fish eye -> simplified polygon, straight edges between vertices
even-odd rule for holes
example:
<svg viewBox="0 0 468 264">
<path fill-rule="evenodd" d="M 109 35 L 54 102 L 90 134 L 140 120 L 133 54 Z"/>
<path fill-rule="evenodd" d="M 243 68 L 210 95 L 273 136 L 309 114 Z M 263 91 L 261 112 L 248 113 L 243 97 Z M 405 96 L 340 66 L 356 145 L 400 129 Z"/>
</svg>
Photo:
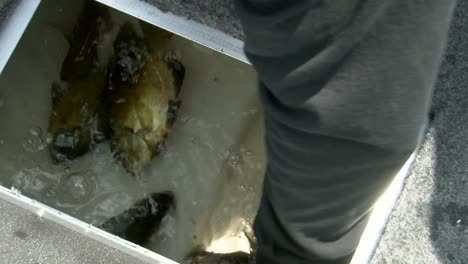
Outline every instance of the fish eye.
<svg viewBox="0 0 468 264">
<path fill-rule="evenodd" d="M 75 128 L 72 130 L 62 130 L 57 132 L 54 139 L 53 143 L 56 147 L 63 148 L 75 148 L 78 144 L 80 136 L 80 128 Z"/>
</svg>

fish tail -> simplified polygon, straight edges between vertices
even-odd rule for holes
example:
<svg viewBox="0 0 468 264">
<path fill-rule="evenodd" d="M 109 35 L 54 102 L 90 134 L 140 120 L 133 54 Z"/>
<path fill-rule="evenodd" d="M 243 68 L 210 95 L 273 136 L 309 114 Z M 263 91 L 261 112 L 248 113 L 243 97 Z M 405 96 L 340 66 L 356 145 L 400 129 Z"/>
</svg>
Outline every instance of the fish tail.
<svg viewBox="0 0 468 264">
<path fill-rule="evenodd" d="M 165 48 L 167 44 L 173 35 L 172 33 L 161 28 L 140 20 L 139 23 L 144 35 L 149 43 L 149 44 L 153 50 L 159 50 Z"/>
</svg>

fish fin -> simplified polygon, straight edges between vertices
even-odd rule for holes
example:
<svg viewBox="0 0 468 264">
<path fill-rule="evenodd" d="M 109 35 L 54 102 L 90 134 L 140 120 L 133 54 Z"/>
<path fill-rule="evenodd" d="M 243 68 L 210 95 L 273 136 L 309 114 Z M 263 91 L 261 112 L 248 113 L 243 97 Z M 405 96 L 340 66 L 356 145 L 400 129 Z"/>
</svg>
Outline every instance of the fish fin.
<svg viewBox="0 0 468 264">
<path fill-rule="evenodd" d="M 167 66 L 171 71 L 174 79 L 174 84 L 176 93 L 176 97 L 180 94 L 185 76 L 185 68 L 183 64 L 176 58 L 172 55 L 166 55 L 164 59 Z"/>
<path fill-rule="evenodd" d="M 104 142 L 108 139 L 109 139 L 111 134 L 111 130 L 108 117 L 107 118 L 106 111 L 104 107 L 105 106 L 99 106 L 99 107 L 93 121 L 91 128 L 91 133 L 92 143 L 95 144 L 99 144 Z"/>
<path fill-rule="evenodd" d="M 160 193 L 153 193 L 150 196 L 135 203 L 128 209 L 120 214 L 109 219 L 102 224 L 100 227 L 106 231 L 127 239 L 128 240 L 141 246 L 145 246 L 154 232 L 158 229 L 162 220 L 175 205 L 174 195 L 169 192 L 164 192 Z"/>
<path fill-rule="evenodd" d="M 51 91 L 52 105 L 54 109 L 61 101 L 65 95 L 68 91 L 67 83 L 66 85 L 65 83 L 58 81 L 53 81 L 51 85 Z"/>
<path fill-rule="evenodd" d="M 181 102 L 180 100 L 169 100 L 167 118 L 167 125 L 169 128 L 173 126 L 177 117 Z"/>
<path fill-rule="evenodd" d="M 153 116 L 153 110 L 148 106 L 144 104 L 139 104 L 135 105 L 134 103 L 135 109 L 134 111 L 142 131 L 150 131 L 154 129 Z"/>
<path fill-rule="evenodd" d="M 159 154 L 160 153 L 165 149 L 166 145 L 166 141 L 164 140 L 159 142 L 153 146 L 153 151 L 155 154 Z"/>
<path fill-rule="evenodd" d="M 116 77 L 120 74 L 118 73 L 116 69 L 117 59 L 115 55 L 115 54 L 111 56 L 107 65 L 106 74 L 106 83 L 105 96 L 107 100 L 105 101 L 110 101 L 112 97 L 112 95 L 111 91 L 113 91 L 117 90 L 118 86 L 120 85 L 119 78 Z"/>
<path fill-rule="evenodd" d="M 172 37 L 173 35 L 174 34 L 161 28 L 141 20 L 138 21 L 138 22 L 143 33 L 146 39 L 152 50 L 159 50 L 164 48 Z"/>
</svg>

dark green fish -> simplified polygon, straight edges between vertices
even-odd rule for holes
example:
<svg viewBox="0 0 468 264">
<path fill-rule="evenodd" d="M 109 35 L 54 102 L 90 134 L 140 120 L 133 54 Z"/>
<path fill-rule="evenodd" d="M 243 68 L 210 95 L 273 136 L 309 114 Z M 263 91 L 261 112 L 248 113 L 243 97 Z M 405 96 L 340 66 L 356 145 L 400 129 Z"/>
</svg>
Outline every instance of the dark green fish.
<svg viewBox="0 0 468 264">
<path fill-rule="evenodd" d="M 170 209 L 175 207 L 175 202 L 173 194 L 168 192 L 166 193 L 156 193 L 147 198 L 137 202 L 131 208 L 116 216 L 106 221 L 101 227 L 104 230 L 141 246 L 145 246 L 151 236 L 159 227 L 162 219 L 166 216 Z"/>
<path fill-rule="evenodd" d="M 108 22 L 109 16 L 107 9 L 94 1 L 89 0 L 85 2 L 85 7 L 74 30 L 70 48 L 62 65 L 61 73 L 62 85 L 55 81 L 52 85 L 52 113 L 50 117 L 48 131 L 50 136 L 49 147 L 53 161 L 58 162 L 78 157 L 90 150 L 94 145 L 105 140 L 108 135 L 108 122 L 104 111 L 106 107 L 103 103 L 103 96 L 106 85 L 106 72 L 96 67 L 97 55 L 97 46 Z"/>
</svg>

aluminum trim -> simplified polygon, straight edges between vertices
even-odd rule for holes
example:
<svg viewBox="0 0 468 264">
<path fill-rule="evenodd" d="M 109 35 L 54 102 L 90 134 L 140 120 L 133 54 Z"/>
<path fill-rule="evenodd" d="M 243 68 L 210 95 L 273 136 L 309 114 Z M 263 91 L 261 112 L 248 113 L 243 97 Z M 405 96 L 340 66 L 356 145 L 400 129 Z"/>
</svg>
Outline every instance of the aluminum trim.
<svg viewBox="0 0 468 264">
<path fill-rule="evenodd" d="M 0 199 L 38 215 L 38 219 L 46 219 L 92 239 L 136 258 L 146 263 L 159 264 L 178 264 L 178 263 L 158 254 L 121 238 L 113 235 L 64 213 L 21 194 L 18 190 L 10 189 L 0 186 Z"/>
<path fill-rule="evenodd" d="M 371 263 L 376 249 L 384 232 L 386 226 L 400 195 L 404 188 L 406 178 L 410 174 L 412 166 L 416 158 L 417 150 L 415 150 L 405 163 L 387 189 L 381 196 L 374 206 L 374 209 L 370 216 L 370 218 L 361 238 L 352 260 L 350 264 L 364 264 Z"/>
<path fill-rule="evenodd" d="M 192 20 L 179 16 L 173 14 L 169 12 L 165 13 L 160 10 L 156 7 L 148 3 L 142 1 L 128 0 L 95 0 L 101 3 L 107 5 L 120 11 L 157 26 L 212 49 L 225 54 L 231 57 L 244 62 L 250 64 L 243 50 L 244 42 L 218 30 L 207 26 Z"/>
<path fill-rule="evenodd" d="M 18 43 L 32 18 L 39 5 L 40 0 L 14 0 L 10 12 L 7 16 L 6 21 L 3 21 L 0 30 L 0 74 L 1 74 Z"/>
</svg>

